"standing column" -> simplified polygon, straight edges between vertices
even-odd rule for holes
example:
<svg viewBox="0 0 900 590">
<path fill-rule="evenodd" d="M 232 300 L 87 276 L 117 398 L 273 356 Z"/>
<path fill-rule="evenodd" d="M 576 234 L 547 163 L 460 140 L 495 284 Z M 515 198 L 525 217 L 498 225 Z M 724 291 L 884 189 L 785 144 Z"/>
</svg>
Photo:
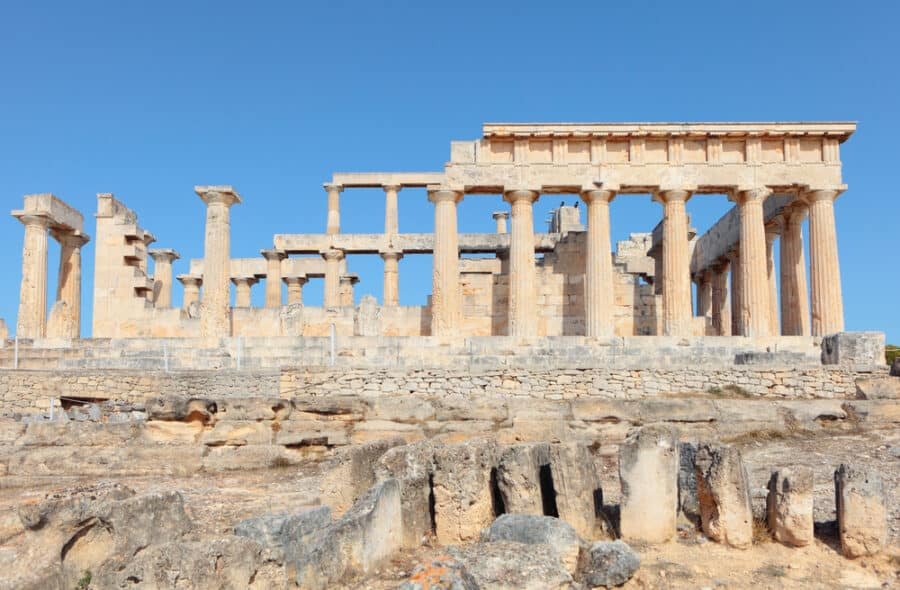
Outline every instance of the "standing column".
<svg viewBox="0 0 900 590">
<path fill-rule="evenodd" d="M 336 234 L 340 232 L 340 194 L 344 188 L 340 185 L 334 184 L 323 184 L 328 196 L 327 201 L 327 210 L 328 208 L 327 219 L 326 234 Z"/>
<path fill-rule="evenodd" d="M 173 249 L 154 249 L 149 251 L 149 255 L 153 258 L 154 262 L 153 287 L 153 301 L 156 308 L 170 308 L 172 299 L 173 277 L 172 265 L 173 261 L 180 258 L 179 254 Z"/>
<path fill-rule="evenodd" d="M 251 307 L 251 287 L 258 282 L 257 278 L 247 276 L 249 277 L 235 277 L 230 280 L 236 285 L 235 302 L 235 308 L 247 308 Z"/>
<path fill-rule="evenodd" d="M 200 288 L 202 284 L 202 278 L 189 275 L 178 275 L 177 280 L 183 284 L 183 298 L 182 309 L 188 311 L 192 305 L 199 302 L 200 298 Z"/>
<path fill-rule="evenodd" d="M 664 213 L 662 255 L 663 286 L 662 290 L 663 310 L 663 334 L 670 336 L 690 336 L 692 311 L 688 227 L 685 205 L 690 196 L 690 190 L 662 190 L 657 192 L 655 198 L 664 204 Z"/>
<path fill-rule="evenodd" d="M 737 191 L 733 197 L 738 203 L 740 214 L 740 249 L 742 280 L 741 310 L 743 335 L 753 337 L 766 336 L 770 335 L 769 304 L 769 292 L 766 265 L 766 245 L 763 206 L 764 201 L 771 192 L 768 188 L 757 188 Z"/>
<path fill-rule="evenodd" d="M 231 335 L 230 304 L 230 206 L 241 202 L 241 198 L 231 186 L 197 186 L 194 190 L 207 205 L 206 228 L 204 251 L 204 291 L 200 307 L 200 337 L 211 338 L 227 337 Z"/>
<path fill-rule="evenodd" d="M 743 294 L 742 281 L 743 274 L 741 268 L 742 261 L 741 260 L 739 250 L 729 253 L 730 265 L 731 295 L 731 335 L 738 336 L 744 335 L 744 330 L 742 312 L 742 298 Z"/>
<path fill-rule="evenodd" d="M 512 190 L 504 192 L 504 199 L 511 204 L 511 227 L 509 263 L 509 335 L 517 337 L 533 337 L 537 335 L 537 319 L 534 237 L 533 204 L 539 196 L 539 192 L 528 190 Z"/>
<path fill-rule="evenodd" d="M 779 224 L 774 224 L 765 227 L 766 253 L 766 268 L 767 274 L 768 298 L 769 335 L 775 336 L 780 334 L 778 296 L 774 255 L 774 243 L 781 230 Z"/>
<path fill-rule="evenodd" d="M 36 215 L 21 214 L 16 217 L 25 225 L 25 231 L 22 260 L 22 275 L 20 287 L 20 295 L 16 334 L 20 338 L 41 338 L 45 336 L 46 330 L 48 239 L 49 218 Z"/>
<path fill-rule="evenodd" d="M 282 277 L 287 286 L 288 304 L 291 305 L 302 304 L 303 302 L 302 290 L 304 285 L 308 282 L 308 278 L 304 275 L 297 276 L 290 276 Z"/>
<path fill-rule="evenodd" d="M 431 332 L 433 336 L 449 336 L 458 334 L 462 316 L 459 277 L 459 260 L 457 214 L 457 203 L 463 199 L 463 192 L 443 189 L 429 189 L 427 198 L 434 204 L 435 210 L 433 261 L 432 319 Z"/>
<path fill-rule="evenodd" d="M 803 206 L 792 209 L 785 214 L 783 230 L 780 247 L 782 335 L 810 335 L 809 301 L 802 231 L 802 223 L 806 215 L 806 208 Z"/>
<path fill-rule="evenodd" d="M 711 308 L 713 328 L 715 335 L 724 336 L 731 335 L 731 311 L 728 305 L 728 278 L 729 264 L 727 260 L 716 264 L 713 268 L 711 291 Z"/>
<path fill-rule="evenodd" d="M 329 308 L 339 307 L 341 303 L 340 296 L 340 264 L 344 257 L 344 252 L 340 250 L 332 249 L 321 253 L 326 262 L 324 286 L 324 307 Z"/>
<path fill-rule="evenodd" d="M 585 306 L 586 336 L 591 337 L 609 337 L 614 335 L 614 284 L 610 236 L 610 228 L 609 205 L 615 196 L 615 192 L 608 190 L 586 190 L 581 195 L 587 206 L 587 241 L 585 283 Z"/>
<path fill-rule="evenodd" d="M 385 228 L 384 232 L 386 236 L 391 236 L 399 233 L 398 208 L 398 194 L 401 189 L 401 185 L 384 185 L 385 197 Z"/>
<path fill-rule="evenodd" d="M 58 325 L 58 329 L 62 331 L 52 336 L 67 338 L 80 338 L 81 318 L 82 262 L 81 250 L 83 246 L 89 241 L 89 237 L 79 232 L 61 232 L 55 236 L 60 245 L 60 257 L 57 288 L 57 301 L 61 301 L 65 304 L 66 316 Z"/>
<path fill-rule="evenodd" d="M 353 307 L 355 303 L 354 299 L 354 287 L 359 281 L 359 277 L 355 274 L 345 274 L 340 276 L 340 292 L 339 296 L 340 300 L 340 305 L 344 307 Z"/>
<path fill-rule="evenodd" d="M 496 223 L 496 234 L 506 234 L 508 230 L 507 227 L 507 221 L 509 217 L 509 213 L 504 211 L 498 211 L 491 214 Z"/>
<path fill-rule="evenodd" d="M 394 251 L 386 251 L 380 253 L 384 263 L 383 306 L 395 306 L 399 305 L 399 260 L 403 257 L 402 253 Z"/>
<path fill-rule="evenodd" d="M 696 316 L 703 317 L 711 318 L 712 314 L 712 271 L 706 269 L 697 274 L 697 305 Z"/>
<path fill-rule="evenodd" d="M 287 256 L 284 251 L 273 249 L 261 250 L 260 253 L 267 261 L 267 270 L 265 288 L 265 307 L 270 308 L 280 308 L 282 304 L 282 278 L 281 263 Z"/>
<path fill-rule="evenodd" d="M 822 336 L 843 331 L 844 327 L 842 297 L 833 202 L 839 194 L 839 190 L 812 190 L 804 194 L 809 207 L 810 263 L 811 286 L 812 336 Z"/>
</svg>

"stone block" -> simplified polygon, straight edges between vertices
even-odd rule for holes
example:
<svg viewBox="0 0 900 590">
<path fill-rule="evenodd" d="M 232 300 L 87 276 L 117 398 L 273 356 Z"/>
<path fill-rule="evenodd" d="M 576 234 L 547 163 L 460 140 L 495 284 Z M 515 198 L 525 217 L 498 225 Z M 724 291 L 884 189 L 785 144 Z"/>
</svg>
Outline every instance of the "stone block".
<svg viewBox="0 0 900 590">
<path fill-rule="evenodd" d="M 377 479 L 382 480 L 394 477 L 400 482 L 404 546 L 414 548 L 421 546 L 423 538 L 434 533 L 434 523 L 431 512 L 432 492 L 432 480 L 435 467 L 434 462 L 435 444 L 428 440 L 392 448 L 385 452 L 378 461 L 375 470 Z"/>
<path fill-rule="evenodd" d="M 887 538 L 887 514 L 884 484 L 880 475 L 871 471 L 855 469 L 843 463 L 835 472 L 834 477 L 837 520 L 842 553 L 850 558 L 876 554 L 885 546 Z"/>
<path fill-rule="evenodd" d="M 218 402 L 219 406 L 218 412 L 220 420 L 250 421 L 269 420 L 287 420 L 292 410 L 291 400 L 274 397 L 224 397 Z"/>
<path fill-rule="evenodd" d="M 621 586 L 631 578 L 640 566 L 640 558 L 627 543 L 620 540 L 613 541 L 599 541 L 592 544 L 588 550 L 583 552 L 581 561 L 579 565 L 580 579 L 587 588 L 608 587 Z"/>
<path fill-rule="evenodd" d="M 876 377 L 856 379 L 857 397 L 868 400 L 889 399 L 900 399 L 900 379 L 893 376 L 880 376 Z M 900 365 L 898 365 L 898 373 L 900 373 Z M 895 365 L 899 364 L 895 360 Z"/>
<path fill-rule="evenodd" d="M 488 543 L 484 542 L 448 548 L 447 552 L 450 556 L 462 564 L 475 581 L 478 588 L 496 590 L 566 590 L 574 587 L 573 578 L 566 570 L 555 551 L 549 545 L 520 543 L 505 541 Z"/>
<path fill-rule="evenodd" d="M 295 513 L 271 513 L 242 520 L 234 528 L 234 535 L 248 538 L 260 544 L 279 563 L 283 563 L 285 556 L 297 557 L 298 547 L 305 545 L 312 536 L 332 523 L 331 512 L 327 506 L 320 506 Z"/>
<path fill-rule="evenodd" d="M 551 445 L 549 450 L 550 456 L 550 468 L 555 496 L 557 512 L 560 518 L 571 525 L 581 537 L 587 540 L 593 540 L 603 535 L 602 527 L 597 518 L 598 509 L 597 500 L 602 497 L 599 473 L 595 459 L 586 445 L 582 443 L 561 443 Z"/>
<path fill-rule="evenodd" d="M 206 424 L 215 422 L 218 406 L 215 400 L 182 396 L 163 396 L 148 399 L 145 405 L 149 420 L 184 421 L 197 421 Z"/>
<path fill-rule="evenodd" d="M 489 525 L 501 510 L 496 509 L 499 498 L 494 497 L 492 486 L 498 451 L 494 441 L 485 439 L 437 447 L 434 455 L 435 467 L 433 479 L 433 488 L 435 507 L 435 531 L 438 542 L 445 545 L 476 540 L 482 529 Z"/>
<path fill-rule="evenodd" d="M 494 521 L 482 534 L 482 540 L 489 542 L 507 541 L 535 545 L 549 545 L 556 553 L 566 569 L 570 574 L 575 575 L 581 551 L 585 543 L 568 523 L 553 517 L 529 514 L 503 514 Z"/>
<path fill-rule="evenodd" d="M 336 515 L 341 515 L 367 490 L 376 482 L 375 470 L 379 459 L 388 449 L 404 444 L 404 440 L 397 438 L 390 438 L 348 448 L 337 452 L 330 462 L 320 481 L 319 490 L 321 501 L 330 507 Z"/>
<path fill-rule="evenodd" d="M 520 514 L 543 515 L 549 512 L 547 504 L 556 502 L 552 495 L 552 476 L 550 470 L 549 443 L 534 443 L 508 446 L 501 449 L 497 470 L 497 482 L 506 512 Z M 556 512 L 556 507 L 552 505 L 552 512 Z M 545 482 L 542 487 L 542 476 Z"/>
<path fill-rule="evenodd" d="M 823 365 L 837 365 L 858 370 L 872 370 L 885 365 L 885 335 L 881 332 L 842 332 L 823 337 L 821 345 L 821 361 Z"/>
<path fill-rule="evenodd" d="M 673 428 L 653 425 L 636 429 L 629 434 L 619 451 L 619 470 L 622 493 L 620 508 L 620 532 L 623 540 L 656 543 L 666 542 L 675 536 L 678 507 L 678 479 L 679 469 L 678 436 Z"/>
<path fill-rule="evenodd" d="M 370 408 L 366 415 L 367 420 L 382 420 L 413 423 L 421 423 L 434 417 L 435 410 L 431 403 L 424 399 L 408 396 L 401 397 L 374 397 L 369 400 Z"/>
<path fill-rule="evenodd" d="M 699 445 L 695 460 L 699 504 L 702 528 L 705 534 L 713 540 L 737 548 L 748 548 L 752 544 L 753 532 L 753 517 L 750 497 L 749 478 L 738 449 L 730 446 L 715 446 L 706 443 Z"/>
<path fill-rule="evenodd" d="M 779 469 L 773 472 L 769 481 L 766 506 L 768 527 L 777 541 L 789 546 L 802 547 L 813 542 L 813 474 L 810 468 L 803 466 Z"/>
<path fill-rule="evenodd" d="M 204 432 L 200 439 L 201 443 L 207 446 L 233 446 L 256 445 L 267 445 L 272 443 L 274 435 L 271 423 L 267 422 L 232 421 L 218 421 L 211 430 Z"/>
</svg>

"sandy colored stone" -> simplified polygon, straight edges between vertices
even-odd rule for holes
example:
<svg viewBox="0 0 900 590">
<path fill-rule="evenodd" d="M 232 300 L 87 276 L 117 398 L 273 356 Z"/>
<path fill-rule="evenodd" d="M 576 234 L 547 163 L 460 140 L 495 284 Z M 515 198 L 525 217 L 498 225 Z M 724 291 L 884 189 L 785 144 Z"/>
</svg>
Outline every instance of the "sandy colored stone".
<svg viewBox="0 0 900 590">
<path fill-rule="evenodd" d="M 800 547 L 808 545 L 813 541 L 813 475 L 811 469 L 803 467 L 795 467 L 781 469 L 773 472 L 768 484 L 767 507 L 767 518 L 768 526 L 776 540 L 786 545 Z"/>
<path fill-rule="evenodd" d="M 445 545 L 474 541 L 479 537 L 481 530 L 490 524 L 497 514 L 492 489 L 492 480 L 497 458 L 497 446 L 492 440 L 478 439 L 461 443 L 441 446 L 435 449 L 435 468 L 433 480 L 433 490 L 435 506 L 435 528 L 437 541 Z"/>
<path fill-rule="evenodd" d="M 619 451 L 619 471 L 622 489 L 622 501 L 620 505 L 620 533 L 623 540 L 656 543 L 667 542 L 675 536 L 678 507 L 678 482 L 679 458 L 677 433 L 671 427 L 647 426 L 631 431 Z"/>
<path fill-rule="evenodd" d="M 713 540 L 737 548 L 747 548 L 752 544 L 753 534 L 753 517 L 750 500 L 749 479 L 739 450 L 732 446 L 717 446 L 706 443 L 699 445 L 695 460 L 697 478 L 698 496 L 703 532 Z"/>
<path fill-rule="evenodd" d="M 887 535 L 887 511 L 885 501 L 884 483 L 880 475 L 866 470 L 854 469 L 851 465 L 843 464 L 835 472 L 834 477 L 837 520 L 842 553 L 850 558 L 876 554 L 885 547 Z"/>
</svg>

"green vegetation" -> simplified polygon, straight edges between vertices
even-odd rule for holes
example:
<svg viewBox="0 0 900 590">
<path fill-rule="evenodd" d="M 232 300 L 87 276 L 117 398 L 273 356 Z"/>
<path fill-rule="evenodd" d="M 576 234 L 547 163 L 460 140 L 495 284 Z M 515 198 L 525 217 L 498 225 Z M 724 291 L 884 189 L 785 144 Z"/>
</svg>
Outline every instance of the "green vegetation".
<svg viewBox="0 0 900 590">
<path fill-rule="evenodd" d="M 888 344 L 890 345 L 886 345 L 885 350 L 886 361 L 889 366 L 893 363 L 894 359 L 900 356 L 900 346 L 896 345 L 892 345 Z"/>
<path fill-rule="evenodd" d="M 77 583 L 75 590 L 90 590 L 90 586 L 92 579 L 92 574 L 89 570 L 85 570 L 80 578 Z"/>
</svg>

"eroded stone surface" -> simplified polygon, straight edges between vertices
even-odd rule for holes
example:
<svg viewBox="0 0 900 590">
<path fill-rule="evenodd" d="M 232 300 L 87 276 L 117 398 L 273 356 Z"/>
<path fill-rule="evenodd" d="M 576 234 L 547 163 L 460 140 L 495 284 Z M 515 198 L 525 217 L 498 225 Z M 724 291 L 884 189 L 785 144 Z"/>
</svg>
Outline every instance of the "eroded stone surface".
<svg viewBox="0 0 900 590">
<path fill-rule="evenodd" d="M 886 512 L 884 486 L 880 475 L 867 470 L 855 469 L 847 464 L 842 464 L 834 473 L 837 519 L 842 552 L 846 556 L 852 558 L 878 553 L 884 546 L 886 541 Z"/>
</svg>

